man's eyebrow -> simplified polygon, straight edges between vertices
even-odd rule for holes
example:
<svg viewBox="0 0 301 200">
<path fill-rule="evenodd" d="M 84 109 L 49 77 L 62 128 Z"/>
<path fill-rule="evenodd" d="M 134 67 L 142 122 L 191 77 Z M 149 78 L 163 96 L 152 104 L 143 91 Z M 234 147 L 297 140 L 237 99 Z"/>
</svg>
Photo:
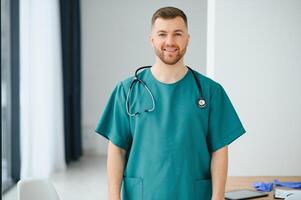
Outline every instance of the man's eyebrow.
<svg viewBox="0 0 301 200">
<path fill-rule="evenodd" d="M 173 32 L 182 32 L 183 34 L 184 31 L 180 29 L 178 29 Z M 165 33 L 167 32 L 163 30 L 159 30 L 159 31 L 156 32 L 158 33 Z"/>
<path fill-rule="evenodd" d="M 182 32 L 183 34 L 184 31 L 180 29 L 178 29 L 173 32 Z"/>
</svg>

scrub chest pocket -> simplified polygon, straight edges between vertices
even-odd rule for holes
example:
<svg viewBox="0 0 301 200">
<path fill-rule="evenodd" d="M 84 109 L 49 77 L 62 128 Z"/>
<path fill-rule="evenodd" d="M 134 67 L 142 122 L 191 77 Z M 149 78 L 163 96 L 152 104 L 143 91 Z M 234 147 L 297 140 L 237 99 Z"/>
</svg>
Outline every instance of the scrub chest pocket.
<svg viewBox="0 0 301 200">
<path fill-rule="evenodd" d="M 123 200 L 210 200 L 212 193 L 212 185 L 210 168 L 211 156 L 213 152 L 231 143 L 242 135 L 245 131 L 233 106 L 223 87 L 216 82 L 196 72 L 197 77 L 201 83 L 206 103 L 206 108 L 199 108 L 197 102 L 199 95 L 199 91 L 192 73 L 189 69 L 184 77 L 176 83 L 170 84 L 162 83 L 155 79 L 149 68 L 137 74 L 141 78 L 152 92 L 156 105 L 153 112 L 144 112 L 136 116 L 129 116 L 126 109 L 126 98 L 133 76 L 118 83 L 114 89 L 101 115 L 95 131 L 119 147 L 127 151 L 126 158 L 126 164 L 124 170 L 121 195 Z M 142 86 L 132 87 L 129 108 L 132 112 L 140 111 L 152 105 L 151 99 Z"/>
</svg>

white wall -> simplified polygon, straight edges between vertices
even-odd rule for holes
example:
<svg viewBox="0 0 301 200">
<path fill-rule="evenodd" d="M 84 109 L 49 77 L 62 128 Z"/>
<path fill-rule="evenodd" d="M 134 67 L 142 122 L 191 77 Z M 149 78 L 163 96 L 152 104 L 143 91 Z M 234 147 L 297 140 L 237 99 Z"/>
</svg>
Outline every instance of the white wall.
<svg viewBox="0 0 301 200">
<path fill-rule="evenodd" d="M 126 1 L 116 0 L 105 1 L 97 0 L 82 0 L 81 5 L 82 43 L 82 82 L 83 80 L 82 93 L 83 133 L 84 149 L 85 153 L 106 153 L 107 141 L 100 136 L 96 135 L 93 131 L 104 106 L 113 88 L 118 81 L 124 79 L 134 73 L 135 69 L 142 65 L 149 65 L 153 64 L 155 59 L 153 51 L 148 41 L 148 35 L 150 32 L 150 21 L 153 13 L 159 8 L 165 6 L 175 6 L 180 8 L 187 14 L 191 39 L 185 58 L 186 64 L 205 74 L 206 52 L 206 0 L 193 0 L 188 3 L 180 0 L 141 1 L 139 0 Z"/>
<path fill-rule="evenodd" d="M 216 18 L 215 33 L 215 69 L 214 73 L 215 79 L 224 85 L 238 112 L 247 131 L 246 135 L 237 142 L 230 146 L 230 156 L 229 175 L 301 175 L 301 118 L 300 114 L 301 108 L 301 12 L 301 0 L 230 0 L 224 1 L 216 0 L 215 20 Z"/>
</svg>

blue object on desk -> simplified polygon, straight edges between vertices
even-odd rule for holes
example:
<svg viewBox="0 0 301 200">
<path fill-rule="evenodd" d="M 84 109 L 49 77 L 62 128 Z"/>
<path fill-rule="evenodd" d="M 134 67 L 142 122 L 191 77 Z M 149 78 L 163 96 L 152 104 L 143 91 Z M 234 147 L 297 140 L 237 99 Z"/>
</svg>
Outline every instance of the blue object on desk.
<svg viewBox="0 0 301 200">
<path fill-rule="evenodd" d="M 258 182 L 254 182 L 256 183 L 253 183 L 253 186 L 256 190 L 265 192 L 269 192 L 273 190 L 273 183 Z"/>
<path fill-rule="evenodd" d="M 296 189 L 301 189 L 301 182 L 281 182 L 277 180 L 273 180 L 275 181 L 272 183 L 258 182 L 254 182 L 253 185 L 254 188 L 259 191 L 268 192 L 272 191 L 274 186 L 283 187 L 291 188 Z"/>
<path fill-rule="evenodd" d="M 286 187 L 296 189 L 301 189 L 301 182 L 281 182 L 277 180 L 274 180 L 274 185 L 277 186 L 282 187 Z"/>
</svg>

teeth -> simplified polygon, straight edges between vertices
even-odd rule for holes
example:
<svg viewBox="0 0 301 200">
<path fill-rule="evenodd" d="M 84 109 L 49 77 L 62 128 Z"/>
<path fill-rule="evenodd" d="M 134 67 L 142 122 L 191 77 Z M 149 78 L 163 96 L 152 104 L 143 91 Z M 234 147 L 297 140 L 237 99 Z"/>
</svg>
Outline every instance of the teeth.
<svg viewBox="0 0 301 200">
<path fill-rule="evenodd" d="M 173 52 L 177 50 L 176 48 L 165 48 L 164 50 L 169 52 Z"/>
</svg>

